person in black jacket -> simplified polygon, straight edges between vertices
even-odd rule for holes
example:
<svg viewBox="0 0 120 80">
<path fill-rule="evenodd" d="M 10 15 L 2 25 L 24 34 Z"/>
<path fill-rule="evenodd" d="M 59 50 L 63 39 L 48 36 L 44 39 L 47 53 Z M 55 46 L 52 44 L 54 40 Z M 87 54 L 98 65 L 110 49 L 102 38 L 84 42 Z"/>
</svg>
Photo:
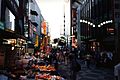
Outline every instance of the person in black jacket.
<svg viewBox="0 0 120 80">
<path fill-rule="evenodd" d="M 72 80 L 76 80 L 77 74 L 77 72 L 81 70 L 81 67 L 76 58 L 75 53 L 72 52 L 74 51 L 72 51 L 69 56 L 70 62 L 70 66 L 71 74 L 71 78 Z"/>
</svg>

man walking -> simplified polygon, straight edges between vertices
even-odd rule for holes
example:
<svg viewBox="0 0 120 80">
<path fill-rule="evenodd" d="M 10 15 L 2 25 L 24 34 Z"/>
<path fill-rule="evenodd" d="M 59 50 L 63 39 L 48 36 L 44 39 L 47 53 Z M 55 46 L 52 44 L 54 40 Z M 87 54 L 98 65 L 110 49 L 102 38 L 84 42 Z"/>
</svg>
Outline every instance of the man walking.
<svg viewBox="0 0 120 80">
<path fill-rule="evenodd" d="M 81 70 L 81 67 L 76 58 L 75 53 L 72 53 L 75 51 L 72 51 L 69 56 L 70 62 L 70 66 L 71 74 L 71 78 L 72 80 L 76 80 L 77 74 L 78 71 Z"/>
</svg>

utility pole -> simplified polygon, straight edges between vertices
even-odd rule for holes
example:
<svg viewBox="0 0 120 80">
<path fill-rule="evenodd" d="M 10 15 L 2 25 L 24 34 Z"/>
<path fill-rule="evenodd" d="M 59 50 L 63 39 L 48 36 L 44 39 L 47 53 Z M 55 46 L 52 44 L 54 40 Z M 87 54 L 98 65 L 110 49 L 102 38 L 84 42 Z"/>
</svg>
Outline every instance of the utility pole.
<svg viewBox="0 0 120 80">
<path fill-rule="evenodd" d="M 65 35 L 65 2 L 64 4 L 64 37 Z"/>
</svg>

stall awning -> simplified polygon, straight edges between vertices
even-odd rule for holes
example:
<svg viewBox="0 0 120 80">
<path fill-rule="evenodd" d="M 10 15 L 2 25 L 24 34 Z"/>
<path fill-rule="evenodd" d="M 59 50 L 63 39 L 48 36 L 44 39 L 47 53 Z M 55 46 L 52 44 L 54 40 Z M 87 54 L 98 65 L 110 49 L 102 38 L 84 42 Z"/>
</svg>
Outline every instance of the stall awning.
<svg viewBox="0 0 120 80">
<path fill-rule="evenodd" d="M 18 34 L 17 35 L 14 31 L 10 31 L 0 30 L 0 37 L 6 39 L 15 39 L 20 38 L 26 40 L 28 39 L 22 35 Z"/>
</svg>

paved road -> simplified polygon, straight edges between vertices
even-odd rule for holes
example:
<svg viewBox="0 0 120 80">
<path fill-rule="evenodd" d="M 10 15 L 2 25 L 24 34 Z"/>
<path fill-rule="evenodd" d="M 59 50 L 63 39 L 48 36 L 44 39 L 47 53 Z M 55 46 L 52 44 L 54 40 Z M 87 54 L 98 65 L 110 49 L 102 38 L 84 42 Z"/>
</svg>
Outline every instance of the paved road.
<svg viewBox="0 0 120 80">
<path fill-rule="evenodd" d="M 86 68 L 85 63 L 84 65 L 84 61 L 80 61 L 79 59 L 79 63 L 80 63 L 82 67 L 80 71 L 78 72 L 77 76 L 77 80 L 114 80 L 113 71 L 112 69 L 100 68 L 95 68 L 95 66 L 93 65 L 90 66 L 90 69 Z M 62 76 L 64 76 L 67 80 L 71 80 L 70 77 L 70 70 L 71 72 L 70 67 L 69 65 L 65 65 L 64 63 L 61 64 L 59 64 L 59 69 L 61 70 L 59 70 Z"/>
</svg>

